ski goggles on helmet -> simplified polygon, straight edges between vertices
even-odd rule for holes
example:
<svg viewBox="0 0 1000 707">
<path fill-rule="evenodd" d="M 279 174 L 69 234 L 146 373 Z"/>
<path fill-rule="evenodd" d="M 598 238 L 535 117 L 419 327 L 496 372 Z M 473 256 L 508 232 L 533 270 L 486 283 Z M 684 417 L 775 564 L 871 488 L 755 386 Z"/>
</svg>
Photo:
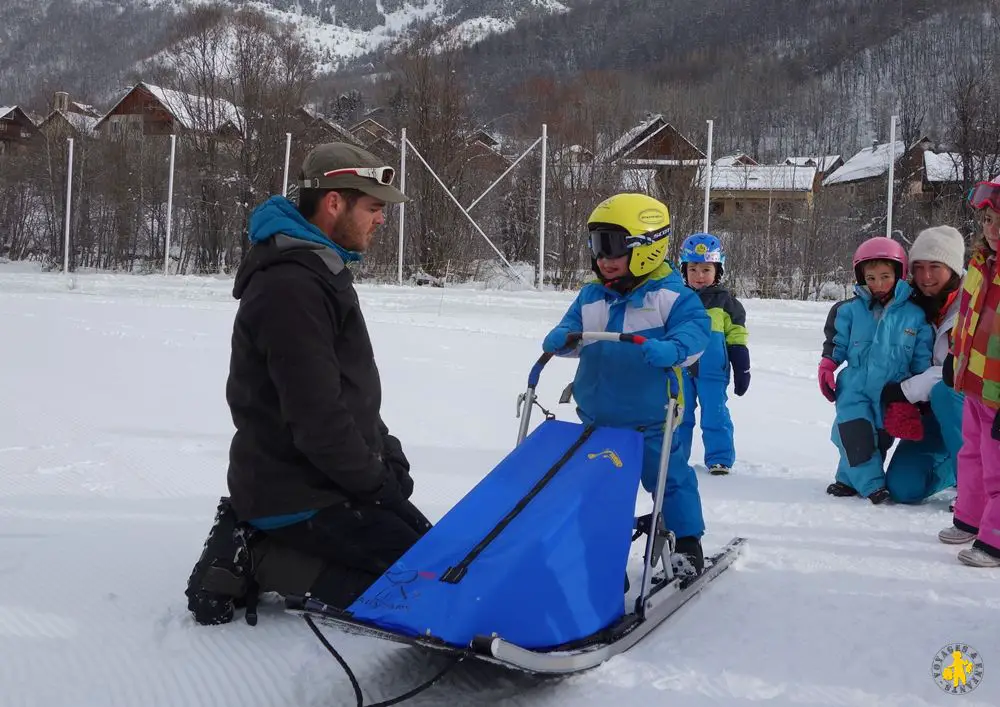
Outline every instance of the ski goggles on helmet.
<svg viewBox="0 0 1000 707">
<path fill-rule="evenodd" d="M 1000 214 L 1000 184 L 989 182 L 980 182 L 973 187 L 969 193 L 969 203 L 975 209 L 982 209 L 988 207 Z"/>
<path fill-rule="evenodd" d="M 331 178 L 343 175 L 355 175 L 375 180 L 380 184 L 387 185 L 391 185 L 395 175 L 395 169 L 390 166 L 385 166 L 381 167 L 353 167 L 337 169 L 325 172 L 323 176 L 327 178 Z"/>
<path fill-rule="evenodd" d="M 614 259 L 622 257 L 630 253 L 629 233 L 615 229 L 597 229 L 589 231 L 589 243 L 592 254 L 595 258 Z"/>
</svg>

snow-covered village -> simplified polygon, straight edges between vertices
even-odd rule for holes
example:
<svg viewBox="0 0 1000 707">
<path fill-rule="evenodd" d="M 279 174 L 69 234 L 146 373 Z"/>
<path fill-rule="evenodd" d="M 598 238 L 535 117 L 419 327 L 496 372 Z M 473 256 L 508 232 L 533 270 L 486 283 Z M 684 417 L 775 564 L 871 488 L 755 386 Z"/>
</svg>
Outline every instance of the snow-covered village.
<svg viewBox="0 0 1000 707">
<path fill-rule="evenodd" d="M 996 68 L 1000 15 L 975 3 L 760 0 L 602 0 L 219 2 L 176 0 L 12 0 L 0 13 L 0 306 L 0 706 L 152 706 L 609 705 L 884 707 L 1000 704 L 1000 643 L 990 617 L 1000 608 L 1000 282 L 1000 73 Z"/>
</svg>

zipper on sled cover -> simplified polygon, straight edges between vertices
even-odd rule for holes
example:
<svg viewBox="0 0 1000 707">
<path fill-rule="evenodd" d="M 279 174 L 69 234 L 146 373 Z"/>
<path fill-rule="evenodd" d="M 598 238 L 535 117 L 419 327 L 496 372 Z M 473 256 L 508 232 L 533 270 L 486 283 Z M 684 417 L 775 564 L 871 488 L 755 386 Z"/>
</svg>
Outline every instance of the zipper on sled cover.
<svg viewBox="0 0 1000 707">
<path fill-rule="evenodd" d="M 441 577 L 439 581 L 455 584 L 461 581 L 466 574 L 469 566 L 502 532 L 509 525 L 545 487 L 555 476 L 559 471 L 590 437 L 595 429 L 591 426 L 587 426 L 576 441 L 563 455 L 536 483 L 532 488 L 459 563 L 447 569 Z"/>
</svg>

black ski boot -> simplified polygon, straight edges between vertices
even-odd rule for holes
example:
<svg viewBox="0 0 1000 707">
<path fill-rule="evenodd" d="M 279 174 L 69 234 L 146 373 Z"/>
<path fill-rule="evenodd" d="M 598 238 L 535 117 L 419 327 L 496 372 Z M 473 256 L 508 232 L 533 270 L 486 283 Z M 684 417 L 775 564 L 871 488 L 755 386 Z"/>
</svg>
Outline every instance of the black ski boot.
<svg viewBox="0 0 1000 707">
<path fill-rule="evenodd" d="M 687 536 L 676 539 L 674 552 L 670 557 L 674 575 L 680 578 L 693 577 L 700 575 L 704 569 L 704 557 L 700 538 L 693 536 Z"/>
<path fill-rule="evenodd" d="M 870 494 L 867 498 L 871 501 L 872 504 L 879 505 L 889 500 L 890 500 L 890 494 L 888 490 L 883 487 Z"/>
<path fill-rule="evenodd" d="M 831 495 L 838 497 L 848 497 L 857 496 L 858 492 L 851 487 L 838 481 L 836 481 L 827 487 L 826 492 Z"/>
</svg>

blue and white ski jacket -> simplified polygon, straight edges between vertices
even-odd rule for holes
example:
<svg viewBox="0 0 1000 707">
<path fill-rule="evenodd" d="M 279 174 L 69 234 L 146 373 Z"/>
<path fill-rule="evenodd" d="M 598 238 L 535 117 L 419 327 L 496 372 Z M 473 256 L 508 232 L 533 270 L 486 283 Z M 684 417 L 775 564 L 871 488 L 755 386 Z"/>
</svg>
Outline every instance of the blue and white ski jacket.
<svg viewBox="0 0 1000 707">
<path fill-rule="evenodd" d="M 573 392 L 582 418 L 594 424 L 621 427 L 640 427 L 663 424 L 668 396 L 668 380 L 673 379 L 670 367 L 686 367 L 698 360 L 709 342 L 711 320 L 698 295 L 686 286 L 679 274 L 664 263 L 636 288 L 624 295 L 595 280 L 584 286 L 560 322 L 546 338 L 544 348 L 560 355 L 581 358 L 573 383 Z M 637 333 L 649 340 L 645 346 L 616 342 L 584 342 L 580 347 L 567 351 L 561 349 L 569 332 L 595 332 Z"/>
</svg>

